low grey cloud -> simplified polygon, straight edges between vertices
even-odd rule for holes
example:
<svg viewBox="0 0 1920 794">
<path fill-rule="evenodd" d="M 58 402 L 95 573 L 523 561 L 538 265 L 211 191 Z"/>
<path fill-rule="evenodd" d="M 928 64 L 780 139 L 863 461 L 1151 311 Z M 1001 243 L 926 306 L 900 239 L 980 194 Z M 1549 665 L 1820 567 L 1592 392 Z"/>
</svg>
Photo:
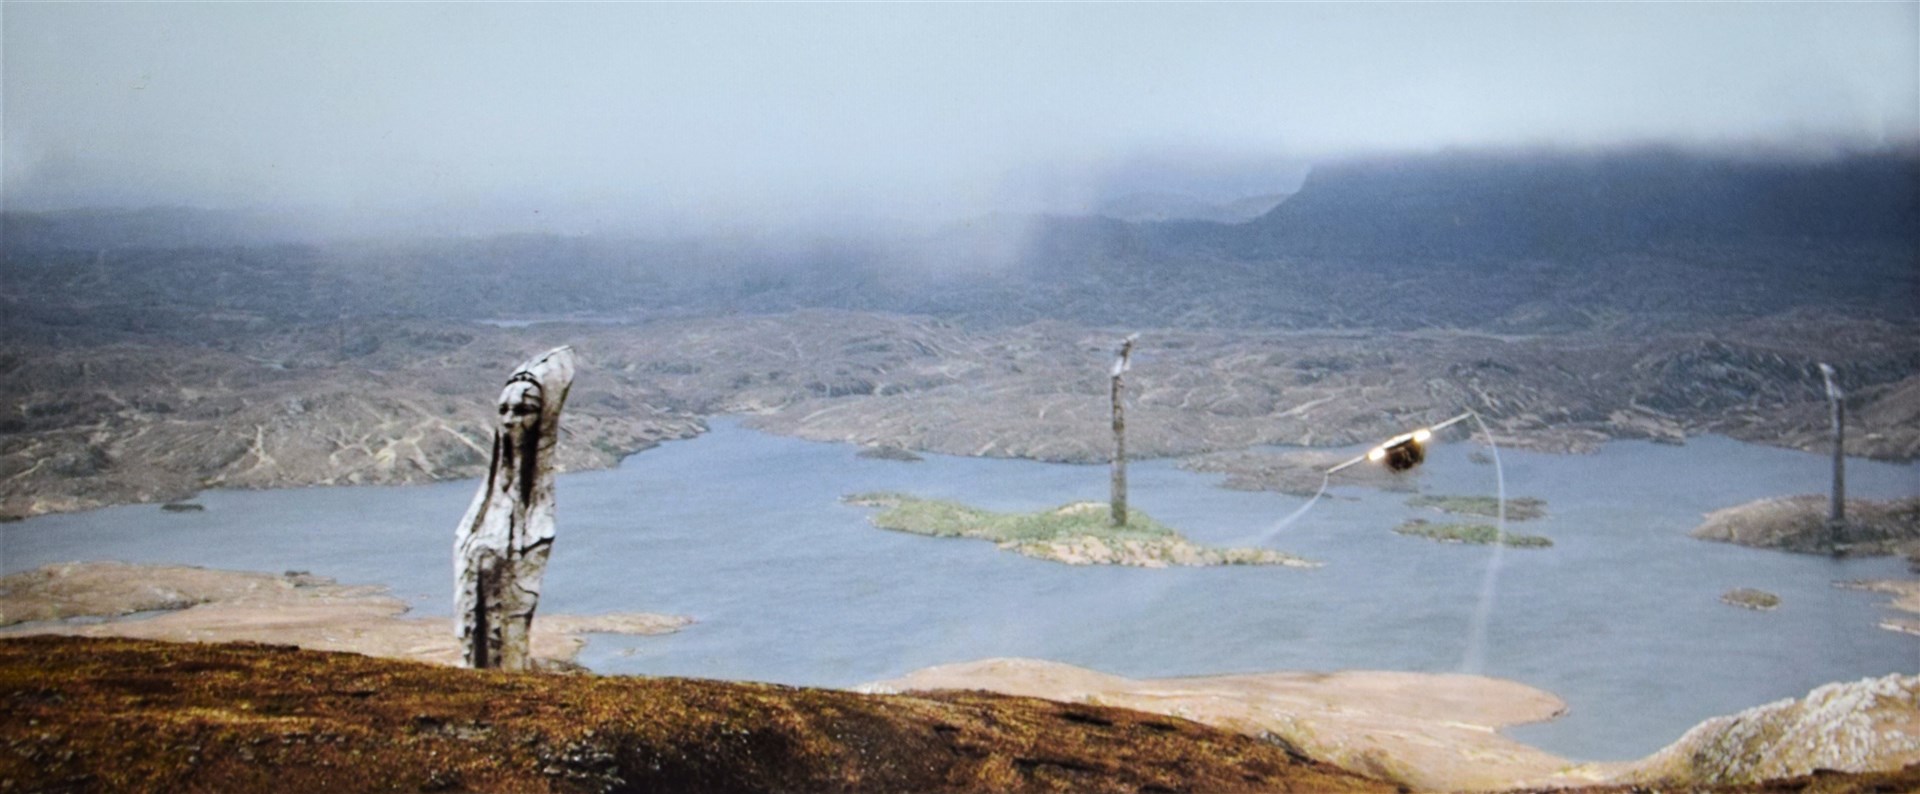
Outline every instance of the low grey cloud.
<svg viewBox="0 0 1920 794">
<path fill-rule="evenodd" d="M 363 216 L 473 217 L 564 230 L 657 230 L 941 220 L 1000 210 L 1078 211 L 1122 189 L 1179 189 L 1219 197 L 1285 190 L 1303 163 L 1340 154 L 1463 146 L 1596 146 L 1647 143 L 1804 149 L 1909 145 L 1920 133 L 1916 4 L 948 5 L 838 4 L 10 4 L 0 10 L 4 67 L 4 193 L 10 210 L 105 205 L 282 206 Z"/>
</svg>

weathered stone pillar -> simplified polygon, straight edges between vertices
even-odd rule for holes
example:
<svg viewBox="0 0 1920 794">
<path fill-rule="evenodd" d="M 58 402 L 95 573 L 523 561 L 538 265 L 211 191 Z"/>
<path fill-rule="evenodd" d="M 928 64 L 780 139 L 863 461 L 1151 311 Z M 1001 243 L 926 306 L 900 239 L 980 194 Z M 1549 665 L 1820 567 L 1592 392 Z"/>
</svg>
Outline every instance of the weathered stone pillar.
<svg viewBox="0 0 1920 794">
<path fill-rule="evenodd" d="M 463 663 L 469 667 L 523 670 L 530 668 L 530 628 L 554 534 L 554 454 L 561 412 L 574 375 L 572 348 L 560 347 L 540 355 L 519 366 L 500 393 L 489 473 L 457 529 L 454 553 L 455 582 L 455 630 L 461 645 Z"/>
<path fill-rule="evenodd" d="M 1845 491 L 1844 428 L 1845 420 L 1844 393 L 1836 381 L 1836 373 L 1833 367 L 1821 362 L 1818 366 L 1822 374 L 1826 393 L 1830 406 L 1830 421 L 1833 440 L 1832 457 L 1832 479 L 1828 523 L 1830 547 L 1836 554 L 1840 552 L 1846 523 L 1845 514 Z"/>
<path fill-rule="evenodd" d="M 1124 338 L 1111 371 L 1111 386 L 1112 428 L 1115 440 L 1115 448 L 1112 462 L 1110 500 L 1111 517 L 1110 522 L 1113 527 L 1124 527 L 1127 523 L 1127 491 L 1123 376 L 1130 368 L 1130 357 L 1133 346 L 1138 337 L 1137 333 Z"/>
</svg>

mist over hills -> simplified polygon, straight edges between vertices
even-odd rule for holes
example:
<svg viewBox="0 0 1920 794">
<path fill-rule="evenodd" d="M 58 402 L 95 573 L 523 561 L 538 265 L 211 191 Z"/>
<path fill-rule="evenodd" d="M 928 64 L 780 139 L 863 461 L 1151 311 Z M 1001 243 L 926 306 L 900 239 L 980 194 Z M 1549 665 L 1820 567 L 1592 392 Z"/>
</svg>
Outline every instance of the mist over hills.
<svg viewBox="0 0 1920 794">
<path fill-rule="evenodd" d="M 1095 214 L 1129 222 L 1202 221 L 1227 224 L 1243 223 L 1264 215 L 1286 199 L 1291 193 L 1270 193 L 1245 197 L 1223 202 L 1211 201 L 1182 192 L 1143 192 L 1124 195 L 1104 202 L 1096 208 Z"/>
<path fill-rule="evenodd" d="M 1703 431 L 1808 449 L 1824 443 L 1827 412 L 1814 362 L 1836 362 L 1860 432 L 1848 438 L 1854 453 L 1903 460 L 1920 455 L 1920 329 L 1912 184 L 1916 158 L 1901 153 L 1798 163 L 1626 152 L 1617 156 L 1437 155 L 1325 165 L 1288 201 L 1248 223 L 1129 222 L 1101 216 L 985 216 L 921 236 L 647 238 L 526 234 L 311 239 L 274 233 L 270 217 L 188 211 L 92 211 L 10 216 L 0 279 L 0 383 L 20 397 L 20 411 L 0 431 L 0 516 L 180 497 L 201 486 L 420 481 L 474 475 L 487 416 L 460 408 L 495 382 L 502 360 L 568 341 L 596 360 L 603 393 L 579 403 L 579 465 L 605 465 L 657 441 L 697 433 L 704 415 L 750 413 L 762 428 L 804 437 L 948 452 L 1084 461 L 1102 458 L 1105 410 L 1104 369 L 1116 329 L 1151 331 L 1140 374 L 1140 455 L 1193 455 L 1257 443 L 1338 444 L 1385 436 L 1445 405 L 1472 405 L 1514 443 L 1552 450 L 1589 449 L 1606 438 L 1678 439 Z M 573 321 L 553 328 L 518 328 L 537 320 Z"/>
<path fill-rule="evenodd" d="M 1748 316 L 1827 304 L 1897 320 L 1913 317 L 1920 231 L 1920 153 L 1892 150 L 1817 160 L 1702 155 L 1663 149 L 1629 149 L 1595 153 L 1459 152 L 1353 160 L 1316 167 L 1298 193 L 1243 224 L 1197 221 L 1131 222 L 1103 216 L 993 216 L 917 237 L 647 239 L 617 236 L 329 237 L 270 214 L 168 209 L 9 213 L 4 217 L 7 319 L 72 324 L 75 305 L 129 327 L 158 327 L 180 312 L 237 311 L 278 322 L 366 315 L 463 318 L 747 312 L 826 308 L 922 313 L 996 324 L 1058 318 L 1092 323 L 1217 327 L 1485 327 L 1512 330 L 1563 330 L 1588 324 L 1595 313 L 1683 323 L 1689 315 Z"/>
</svg>

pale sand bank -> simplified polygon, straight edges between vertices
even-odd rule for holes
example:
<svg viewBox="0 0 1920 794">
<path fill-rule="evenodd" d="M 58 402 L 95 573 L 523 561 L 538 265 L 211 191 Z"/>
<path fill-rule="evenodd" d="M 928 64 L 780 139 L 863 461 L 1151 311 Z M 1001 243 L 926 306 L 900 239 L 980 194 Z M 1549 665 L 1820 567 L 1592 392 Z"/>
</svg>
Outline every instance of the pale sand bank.
<svg viewBox="0 0 1920 794">
<path fill-rule="evenodd" d="M 405 617 L 409 607 L 382 587 L 340 585 L 330 579 L 304 574 L 279 575 L 175 566 L 90 562 L 51 565 L 0 579 L 0 637 L 33 634 L 124 637 L 193 642 L 254 642 L 295 645 L 312 650 L 343 651 L 451 665 L 460 657 L 448 618 Z M 692 622 L 688 618 L 642 613 L 591 616 L 541 615 L 535 619 L 532 640 L 535 657 L 553 662 L 572 662 L 591 633 L 654 634 L 674 632 Z M 112 618 L 161 610 L 162 614 L 124 621 Z"/>
<path fill-rule="evenodd" d="M 930 668 L 864 688 L 884 692 L 946 689 L 977 690 L 1115 706 L 1175 716 L 1237 731 L 1280 739 L 1311 757 L 1427 790 L 1499 789 L 1508 787 L 1593 784 L 1617 770 L 1613 765 L 1580 764 L 1506 738 L 1496 731 L 1502 727 L 1550 719 L 1564 712 L 1567 706 L 1552 694 L 1519 683 L 1472 675 L 1356 671 L 1333 673 L 1292 672 L 1149 680 L 1130 679 L 1064 664 L 1030 659 L 992 659 Z"/>
<path fill-rule="evenodd" d="M 1880 627 L 1892 631 L 1920 636 L 1920 580 L 1866 580 L 1835 583 L 1838 587 L 1890 594 L 1896 597 L 1885 606 L 1896 612 L 1906 614 L 1889 616 L 1881 621 Z"/>
</svg>

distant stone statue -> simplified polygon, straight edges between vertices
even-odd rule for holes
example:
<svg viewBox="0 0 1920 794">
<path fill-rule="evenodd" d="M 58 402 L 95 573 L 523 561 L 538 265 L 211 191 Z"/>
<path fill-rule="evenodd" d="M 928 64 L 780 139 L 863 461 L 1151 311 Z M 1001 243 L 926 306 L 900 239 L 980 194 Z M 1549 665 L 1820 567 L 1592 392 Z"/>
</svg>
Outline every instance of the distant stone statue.
<svg viewBox="0 0 1920 794">
<path fill-rule="evenodd" d="M 1818 368 L 1822 375 L 1826 394 L 1830 405 L 1830 420 L 1832 439 L 1832 481 L 1830 495 L 1828 520 L 1829 544 L 1834 554 L 1842 553 L 1846 527 L 1845 506 L 1845 462 L 1844 439 L 1845 414 L 1844 393 L 1837 381 L 1837 373 L 1833 367 L 1825 363 L 1818 363 Z"/>
<path fill-rule="evenodd" d="M 1121 344 L 1110 372 L 1110 391 L 1114 445 L 1110 482 L 1110 524 L 1115 527 L 1126 527 L 1128 513 L 1125 439 L 1124 388 L 1123 376 L 1131 369 L 1131 352 L 1140 334 L 1134 333 L 1126 337 Z"/>
<path fill-rule="evenodd" d="M 561 412 L 575 372 L 572 348 L 560 347 L 528 360 L 513 373 L 500 394 L 489 472 L 457 530 L 454 554 L 456 589 L 456 630 L 462 650 L 463 663 L 470 667 L 524 670 L 530 666 L 530 628 L 555 531 L 554 508 L 554 454 Z"/>
</svg>

